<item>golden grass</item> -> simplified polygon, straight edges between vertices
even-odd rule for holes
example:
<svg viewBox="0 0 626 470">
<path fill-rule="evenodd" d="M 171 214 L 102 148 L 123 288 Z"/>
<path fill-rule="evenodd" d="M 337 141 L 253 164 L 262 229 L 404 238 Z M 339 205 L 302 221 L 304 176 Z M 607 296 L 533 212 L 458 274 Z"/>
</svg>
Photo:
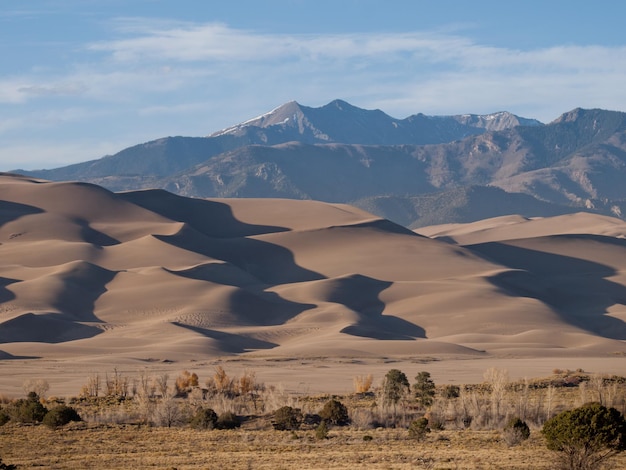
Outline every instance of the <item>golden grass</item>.
<svg viewBox="0 0 626 470">
<path fill-rule="evenodd" d="M 430 432 L 424 441 L 410 440 L 406 427 L 369 429 L 378 397 L 373 393 L 336 397 L 348 406 L 353 422 L 352 426 L 331 428 L 328 440 L 316 440 L 314 428 L 294 432 L 271 430 L 271 410 L 285 403 L 286 397 L 267 390 L 264 399 L 265 414 L 249 417 L 238 430 L 195 430 L 186 426 L 169 428 L 140 425 L 137 400 L 109 398 L 70 400 L 87 422 L 72 423 L 55 431 L 41 425 L 24 425 L 11 422 L 0 428 L 0 456 L 5 463 L 16 464 L 21 468 L 64 469 L 141 469 L 145 468 L 178 469 L 394 469 L 484 470 L 489 469 L 554 469 L 554 456 L 546 447 L 537 422 L 529 419 L 531 438 L 517 446 L 508 447 L 501 435 L 502 422 L 480 424 L 477 415 L 469 430 L 459 423 L 460 403 L 464 398 L 437 401 L 429 411 L 429 418 L 457 416 L 445 422 L 446 430 Z M 507 409 L 507 415 L 514 415 L 524 403 L 530 417 L 534 408 L 540 414 L 547 413 L 546 403 L 551 392 L 551 414 L 580 405 L 583 401 L 597 399 L 593 377 L 579 376 L 588 380 L 580 385 L 567 387 L 551 386 L 575 376 L 570 374 L 509 384 L 503 396 L 502 409 Z M 603 398 L 611 395 L 613 403 L 622 413 L 626 407 L 626 390 L 623 378 L 615 378 L 604 384 Z M 492 408 L 484 402 L 491 394 L 485 384 L 466 386 L 467 400 L 483 401 L 482 415 L 488 415 Z M 297 405 L 311 412 L 317 412 L 332 395 L 299 396 Z M 613 460 L 614 468 L 626 468 L 626 453 Z M 192 406 L 189 398 L 176 401 L 181 408 Z M 403 412 L 411 413 L 411 404 L 407 403 Z M 400 421 L 405 424 L 412 419 L 410 414 Z"/>
<path fill-rule="evenodd" d="M 91 426 L 80 424 L 57 430 L 51 430 L 42 426 L 21 426 L 10 424 L 0 428 L 0 454 L 5 462 L 16 464 L 21 468 L 87 469 L 146 468 L 207 469 L 352 469 L 357 468 L 382 469 L 553 469 L 552 454 L 545 447 L 539 431 L 533 430 L 530 440 L 509 449 L 496 431 L 444 431 L 431 433 L 424 442 L 418 442 L 408 439 L 406 429 L 394 429 L 362 431 L 335 428 L 330 431 L 330 439 L 323 441 L 315 440 L 314 431 L 259 431 L 243 429 L 232 431 L 199 431 L 186 428 L 157 428 L 130 426 Z M 626 456 L 621 455 L 614 462 L 616 468 L 626 468 Z M 363 441 L 365 435 L 373 436 L 371 441 Z"/>
</svg>

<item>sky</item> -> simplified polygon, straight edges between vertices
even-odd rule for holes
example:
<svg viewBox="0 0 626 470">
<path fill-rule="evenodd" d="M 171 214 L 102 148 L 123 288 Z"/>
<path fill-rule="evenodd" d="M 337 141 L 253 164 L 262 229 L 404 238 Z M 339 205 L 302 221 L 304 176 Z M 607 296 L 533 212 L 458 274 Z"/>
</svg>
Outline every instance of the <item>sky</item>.
<svg viewBox="0 0 626 470">
<path fill-rule="evenodd" d="M 380 109 L 398 119 L 415 114 L 442 115 L 507 111 L 546 123 L 577 107 L 626 111 L 626 2 L 607 0 L 525 0 L 236 0 L 0 0 L 0 171 L 54 168 L 113 154 L 130 146 L 167 136 L 204 136 L 257 116 L 292 100 L 316 108 L 339 98 L 364 109 Z"/>
</svg>

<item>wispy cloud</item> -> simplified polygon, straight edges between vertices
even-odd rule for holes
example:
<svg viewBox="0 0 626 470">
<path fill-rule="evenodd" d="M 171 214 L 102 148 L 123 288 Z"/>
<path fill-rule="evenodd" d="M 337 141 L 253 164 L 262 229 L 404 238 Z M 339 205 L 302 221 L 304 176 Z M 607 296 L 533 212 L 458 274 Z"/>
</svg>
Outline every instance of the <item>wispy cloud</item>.
<svg viewBox="0 0 626 470">
<path fill-rule="evenodd" d="M 396 100 L 396 107 L 403 101 L 406 112 L 424 111 L 416 106 L 429 101 L 434 111 L 437 104 L 431 99 L 417 100 L 409 90 L 420 88 L 434 92 L 433 96 L 449 97 L 443 101 L 453 100 L 464 110 L 476 101 L 471 96 L 482 96 L 483 105 L 499 108 L 523 98 L 527 109 L 545 98 L 544 87 L 578 98 L 605 96 L 602 102 L 613 101 L 618 93 L 618 103 L 626 107 L 626 96 L 607 86 L 626 73 L 626 47 L 564 46 L 525 51 L 482 45 L 460 35 L 435 32 L 313 35 L 271 34 L 234 29 L 222 24 L 167 23 L 126 19 L 122 22 L 124 34 L 130 37 L 91 44 L 88 49 L 108 54 L 106 58 L 121 68 L 143 66 L 150 64 L 171 64 L 191 82 L 204 71 L 220 71 L 216 81 L 232 79 L 241 80 L 245 73 L 251 82 L 260 77 L 270 77 L 275 84 L 290 84 L 296 95 L 298 87 L 305 88 L 304 77 L 326 83 L 328 88 L 323 94 L 331 98 L 347 91 L 351 96 L 360 95 L 362 106 L 374 101 L 373 96 L 385 93 L 395 96 L 410 93 L 404 100 Z M 190 83 L 181 78 L 180 87 Z M 494 84 L 500 92 L 492 93 Z M 477 89 L 484 88 L 483 93 L 476 93 Z"/>
<path fill-rule="evenodd" d="M 481 44 L 455 30 L 433 32 L 317 34 L 286 34 L 237 29 L 218 23 L 199 23 L 122 17 L 110 26 L 110 39 L 83 44 L 66 52 L 70 59 L 41 69 L 35 63 L 28 73 L 0 78 L 0 130 L 7 146 L 0 150 L 2 166 L 18 152 L 46 155 L 50 158 L 85 160 L 85 146 L 60 143 L 56 151 L 49 150 L 50 139 L 38 151 L 15 136 L 26 135 L 33 116 L 57 114 L 68 118 L 41 122 L 40 127 L 60 126 L 58 134 L 70 139 L 77 133 L 76 122 L 89 127 L 94 149 L 120 150 L 97 142 L 115 142 L 115 132 L 124 131 L 124 143 L 133 135 L 146 136 L 161 132 L 169 134 L 204 135 L 260 114 L 292 98 L 311 106 L 321 105 L 340 97 L 364 108 L 379 108 L 399 119 L 418 112 L 429 114 L 483 113 L 505 110 L 546 122 L 577 106 L 626 110 L 626 88 L 622 85 L 626 70 L 626 46 L 561 46 L 524 50 Z M 73 120 L 76 109 L 81 109 L 81 119 Z"/>
<path fill-rule="evenodd" d="M 83 93 L 87 88 L 83 83 L 60 83 L 59 84 L 47 85 L 32 85 L 22 86 L 17 89 L 17 92 L 25 95 L 48 96 L 78 95 Z"/>
</svg>

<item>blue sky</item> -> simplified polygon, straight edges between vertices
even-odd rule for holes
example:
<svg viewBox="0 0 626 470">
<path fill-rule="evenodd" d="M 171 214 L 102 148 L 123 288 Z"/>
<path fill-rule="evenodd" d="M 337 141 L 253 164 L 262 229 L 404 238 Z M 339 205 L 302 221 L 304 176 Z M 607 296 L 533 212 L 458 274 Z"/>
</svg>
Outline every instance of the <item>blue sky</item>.
<svg viewBox="0 0 626 470">
<path fill-rule="evenodd" d="M 317 107 L 339 98 L 366 109 L 380 109 L 400 119 L 419 112 L 432 115 L 494 112 L 503 110 L 547 122 L 576 107 L 626 110 L 626 3 L 610 0 L 528 0 L 523 2 L 498 0 L 277 0 L 199 1 L 177 0 L 0 0 L 0 170 L 52 168 L 116 153 L 125 147 L 169 135 L 203 136 L 254 117 L 291 100 Z"/>
</svg>

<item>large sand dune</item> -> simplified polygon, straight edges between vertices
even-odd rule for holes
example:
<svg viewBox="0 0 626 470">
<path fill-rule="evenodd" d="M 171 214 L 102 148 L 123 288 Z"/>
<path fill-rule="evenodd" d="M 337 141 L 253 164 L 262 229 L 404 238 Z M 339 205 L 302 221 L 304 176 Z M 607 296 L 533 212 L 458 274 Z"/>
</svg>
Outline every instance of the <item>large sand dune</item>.
<svg viewBox="0 0 626 470">
<path fill-rule="evenodd" d="M 183 198 L 160 190 L 116 194 L 85 183 L 54 183 L 0 174 L 0 368 L 24 358 L 106 364 L 147 363 L 157 360 L 194 361 L 236 355 L 247 358 L 286 357 L 436 358 L 611 356 L 626 354 L 626 224 L 616 219 L 585 214 L 533 220 L 512 216 L 472 224 L 423 228 L 420 235 L 350 206 L 309 201 L 255 199 L 203 200 Z"/>
</svg>

